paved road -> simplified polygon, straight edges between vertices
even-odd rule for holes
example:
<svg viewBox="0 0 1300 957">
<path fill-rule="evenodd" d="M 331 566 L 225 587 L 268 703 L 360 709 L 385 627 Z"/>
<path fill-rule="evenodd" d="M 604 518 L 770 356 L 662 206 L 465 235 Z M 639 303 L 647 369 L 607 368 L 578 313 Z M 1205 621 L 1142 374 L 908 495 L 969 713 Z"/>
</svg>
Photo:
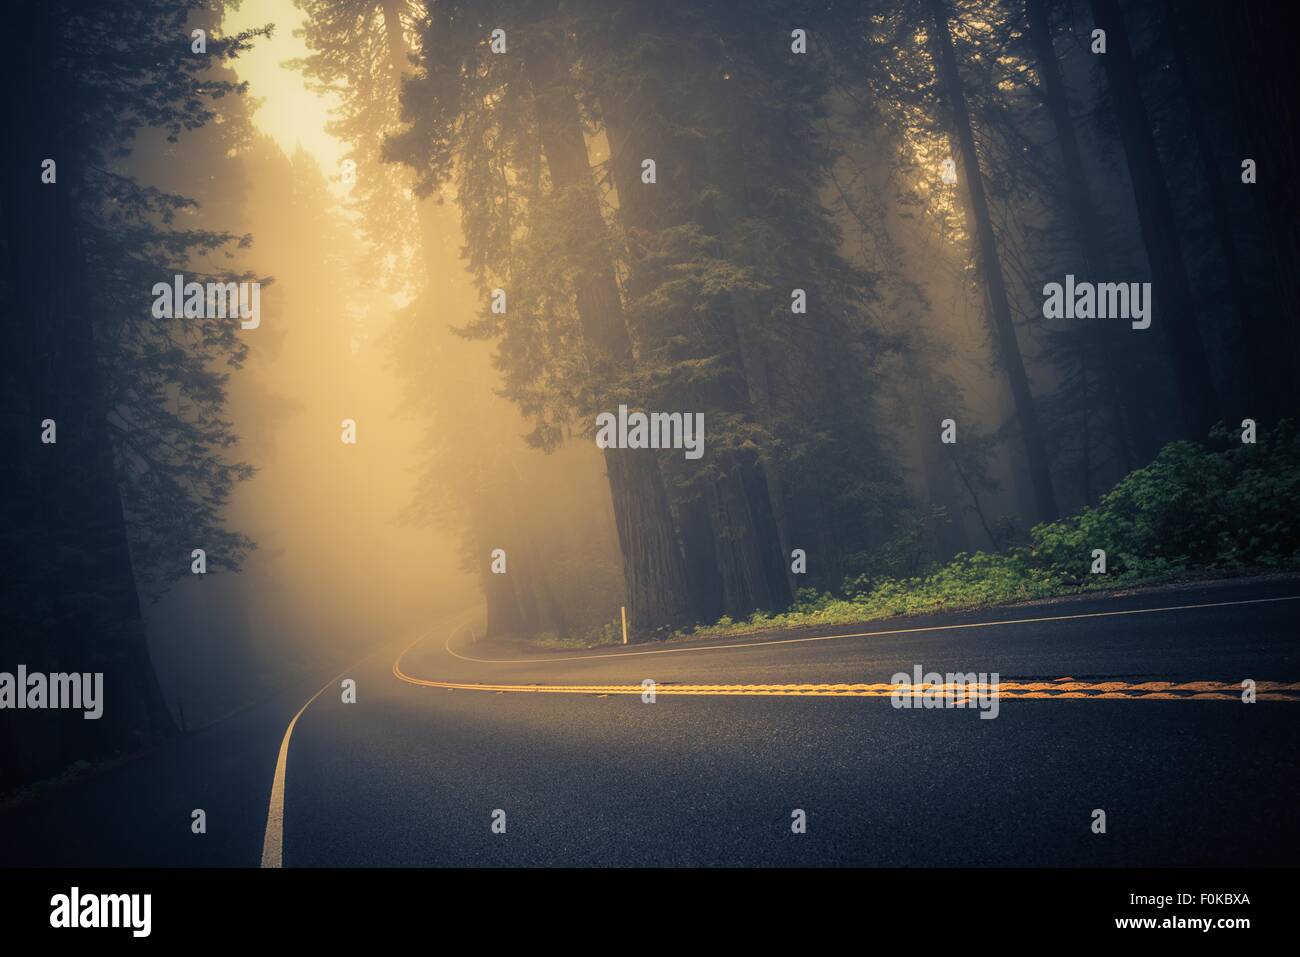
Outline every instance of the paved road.
<svg viewBox="0 0 1300 957">
<path fill-rule="evenodd" d="M 336 679 L 301 713 L 284 752 L 281 831 L 270 836 L 285 866 L 406 865 L 1088 865 L 1121 866 L 1294 864 L 1300 857 L 1299 703 L 1267 700 L 1245 706 L 1233 695 L 1175 700 L 1097 698 L 1097 693 L 1141 694 L 1190 682 L 1300 682 L 1300 581 L 1221 584 L 908 620 L 813 633 L 591 653 L 530 653 L 473 641 L 474 615 L 436 623 L 422 641 L 398 643 L 344 673 L 357 681 L 357 703 L 343 704 Z M 304 686 L 293 701 L 280 702 L 21 812 L 0 816 L 0 862 L 257 865 L 265 853 L 268 798 L 288 723 L 317 688 Z M 887 696 L 662 694 L 681 685 L 871 685 L 917 665 L 934 672 L 998 672 L 1004 684 L 1054 688 L 1067 676 L 1088 698 L 1003 698 L 996 720 L 981 720 L 976 709 L 896 710 Z M 638 694 L 455 690 L 440 684 L 639 686 L 648 677 L 661 691 L 650 705 Z M 189 835 L 189 808 L 209 810 L 209 835 Z M 791 833 L 793 810 L 806 811 L 807 833 Z M 1093 810 L 1106 812 L 1107 834 L 1092 834 Z M 496 809 L 505 811 L 505 834 L 490 828 Z"/>
</svg>

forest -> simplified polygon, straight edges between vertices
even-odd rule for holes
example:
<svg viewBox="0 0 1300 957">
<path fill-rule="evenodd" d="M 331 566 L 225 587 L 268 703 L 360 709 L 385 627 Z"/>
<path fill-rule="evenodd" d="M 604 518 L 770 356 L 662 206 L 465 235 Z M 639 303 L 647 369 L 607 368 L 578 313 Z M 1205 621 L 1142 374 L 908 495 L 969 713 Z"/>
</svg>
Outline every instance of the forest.
<svg viewBox="0 0 1300 957">
<path fill-rule="evenodd" d="M 0 792 L 194 729 L 435 610 L 484 604 L 488 635 L 576 648 L 621 640 L 621 611 L 632 642 L 864 619 L 1120 586 L 1300 566 L 1300 396 L 1300 236 L 1287 34 L 1270 5 L 1180 0 L 188 0 L 17 3 L 4 78 L 0 192 L 5 623 L 0 670 L 103 671 L 109 708 L 92 730 L 78 715 L 29 713 L 0 723 Z M 154 308 L 173 281 L 260 287 L 259 322 L 197 308 Z M 320 103 L 325 125 L 275 133 L 278 83 L 296 83 Z M 598 433 L 630 411 L 699 430 L 661 442 L 607 441 Z M 278 42 L 294 52 L 253 61 Z"/>
</svg>

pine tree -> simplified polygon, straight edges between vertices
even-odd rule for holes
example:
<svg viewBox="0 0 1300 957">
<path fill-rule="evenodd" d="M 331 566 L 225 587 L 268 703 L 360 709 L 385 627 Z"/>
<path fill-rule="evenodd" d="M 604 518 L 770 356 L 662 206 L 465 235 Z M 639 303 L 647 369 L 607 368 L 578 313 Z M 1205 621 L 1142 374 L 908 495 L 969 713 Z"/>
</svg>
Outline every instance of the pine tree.
<svg viewBox="0 0 1300 957">
<path fill-rule="evenodd" d="M 8 448 L 14 450 L 14 468 L 5 472 L 7 545 L 3 575 L 16 598 L 6 608 L 5 658 L 35 670 L 103 671 L 106 716 L 96 723 L 26 715 L 20 741 L 6 721 L 4 783 L 40 776 L 78 758 L 95 758 L 155 742 L 175 730 L 149 659 L 139 597 L 188 570 L 189 551 L 180 552 L 179 540 L 205 535 L 218 546 L 225 567 L 237 567 L 248 540 L 221 528 L 221 508 L 233 484 L 250 471 L 223 458 L 234 437 L 221 415 L 224 377 L 212 367 L 217 360 L 242 361 L 233 323 L 164 324 L 149 315 L 151 285 L 197 258 L 236 241 L 236 236 L 174 228 L 174 216 L 194 203 L 135 182 L 118 168 L 142 128 L 162 128 L 173 140 L 211 120 L 214 100 L 243 89 L 206 73 L 214 62 L 238 55 L 254 35 L 212 39 L 204 56 L 190 51 L 189 17 L 209 15 L 204 4 L 146 2 L 91 10 L 72 4 L 21 5 L 12 22 L 25 39 L 5 65 L 3 121 L 20 134 L 6 140 L 1 159 L 5 311 L 19 319 L 7 324 L 3 378 Z M 42 445 L 40 422 L 55 420 L 57 442 Z M 54 182 L 40 182 L 45 158 L 57 162 Z M 115 37 L 112 57 L 103 56 L 102 37 Z"/>
<path fill-rule="evenodd" d="M 1038 521 L 1053 521 L 1057 516 L 1057 507 L 1043 435 L 1011 317 L 996 235 L 992 223 L 984 188 L 984 174 L 981 169 L 949 26 L 945 0 L 928 0 L 935 33 L 933 37 L 935 68 L 949 100 L 954 132 L 963 162 L 964 179 L 975 228 L 974 239 L 985 284 L 991 318 L 999 347 L 999 358 L 1010 383 L 1023 443 L 1028 461 Z"/>
<path fill-rule="evenodd" d="M 1151 124 L 1140 90 L 1127 30 L 1117 0 L 1090 0 L 1096 25 L 1106 31 L 1107 49 L 1103 59 L 1111 99 L 1119 123 L 1142 232 L 1155 281 L 1156 309 L 1154 322 L 1160 325 L 1178 386 L 1185 435 L 1198 438 L 1205 435 L 1221 414 L 1218 394 L 1197 323 L 1197 309 L 1178 237 L 1179 231 L 1166 177 L 1153 136 Z"/>
</svg>

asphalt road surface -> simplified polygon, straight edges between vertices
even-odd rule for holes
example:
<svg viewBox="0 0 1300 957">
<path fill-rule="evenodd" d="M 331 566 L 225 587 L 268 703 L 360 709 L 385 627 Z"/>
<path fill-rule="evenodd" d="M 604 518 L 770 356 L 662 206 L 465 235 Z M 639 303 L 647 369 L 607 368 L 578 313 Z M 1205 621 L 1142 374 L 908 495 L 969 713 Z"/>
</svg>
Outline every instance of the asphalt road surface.
<svg viewBox="0 0 1300 957">
<path fill-rule="evenodd" d="M 535 652 L 473 640 L 480 620 L 473 612 L 435 623 L 417 640 L 395 641 L 325 684 L 320 676 L 282 699 L 0 816 L 0 865 L 428 866 L 635 865 L 1097 866 L 1294 865 L 1300 858 L 1300 657 L 1297 653 L 1300 582 L 1293 578 L 1200 585 L 796 633 L 584 652 Z M 883 687 L 918 664 L 927 672 L 998 672 L 1002 690 L 996 719 L 981 719 L 978 708 L 900 709 Z M 189 832 L 193 808 L 207 811 L 208 834 Z M 1257 681 L 1260 701 L 1241 703 L 1242 680 Z M 342 679 L 356 680 L 356 703 L 342 701 Z M 791 829 L 796 809 L 806 815 L 806 833 Z M 1106 833 L 1093 833 L 1097 809 L 1105 812 Z M 653 703 L 642 698 L 646 679 L 656 682 Z"/>
</svg>

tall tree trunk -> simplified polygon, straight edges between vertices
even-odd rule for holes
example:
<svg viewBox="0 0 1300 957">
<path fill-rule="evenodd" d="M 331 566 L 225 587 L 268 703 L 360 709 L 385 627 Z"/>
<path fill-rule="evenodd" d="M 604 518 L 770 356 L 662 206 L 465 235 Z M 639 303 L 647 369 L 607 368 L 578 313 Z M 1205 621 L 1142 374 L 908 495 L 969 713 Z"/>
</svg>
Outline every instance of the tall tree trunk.
<svg viewBox="0 0 1300 957">
<path fill-rule="evenodd" d="M 1065 85 L 1056 56 L 1051 27 L 1044 0 L 1026 0 L 1029 36 L 1035 52 L 1044 100 L 1053 123 L 1064 170 L 1072 232 L 1087 264 L 1090 279 L 1096 281 L 1108 274 L 1113 265 L 1106 248 L 1104 231 L 1097 213 L 1069 105 Z M 1116 452 L 1124 473 L 1131 471 L 1134 465 L 1119 384 L 1121 361 L 1112 333 L 1121 330 L 1094 324 L 1089 331 L 1099 340 L 1102 363 L 1101 375 L 1109 421 Z"/>
<path fill-rule="evenodd" d="M 1008 378 L 1029 470 L 1035 504 L 1035 517 L 1039 522 L 1053 521 L 1058 513 L 1044 440 L 1013 323 L 995 234 L 991 220 L 969 113 L 950 32 L 945 0 L 928 0 L 935 28 L 933 37 L 935 68 L 941 87 L 946 89 L 952 113 L 952 122 L 962 157 L 970 207 L 975 223 L 974 238 L 999 351 L 999 359 Z"/>
<path fill-rule="evenodd" d="M 1235 166 L 1248 157 L 1256 162 L 1258 182 L 1240 187 L 1249 191 L 1265 241 L 1262 252 L 1271 262 L 1272 281 L 1268 303 L 1255 314 L 1262 327 L 1259 337 L 1270 343 L 1271 363 L 1263 368 L 1275 370 L 1274 389 L 1281 412 L 1292 416 L 1300 404 L 1300 377 L 1293 373 L 1300 364 L 1300 186 L 1291 168 L 1300 149 L 1300 116 L 1294 106 L 1293 80 L 1294 34 L 1282 5 L 1213 3 L 1199 9 L 1196 19 L 1215 43 L 1223 43 L 1226 49 L 1251 52 L 1236 59 L 1227 77 L 1229 109 L 1238 129 L 1241 148 Z"/>
<path fill-rule="evenodd" d="M 1139 221 L 1154 280 L 1155 321 L 1160 324 L 1178 388 L 1185 435 L 1202 439 L 1219 416 L 1220 403 L 1197 322 L 1197 311 L 1178 235 L 1178 224 L 1146 108 L 1143 102 L 1122 13 L 1116 0 L 1090 0 L 1095 23 L 1106 32 L 1107 52 L 1101 56 L 1127 159 Z"/>
<path fill-rule="evenodd" d="M 7 285 L 12 296 L 15 353 L 6 357 L 9 402 L 16 402 L 20 411 L 13 457 L 36 513 L 23 522 L 20 540 L 5 546 L 22 561 L 5 580 L 22 606 L 6 616 L 4 658 L 16 650 L 31 671 L 104 672 L 104 718 L 94 722 L 63 712 L 28 712 L 24 722 L 60 725 L 57 747 L 36 755 L 20 746 L 26 769 L 41 774 L 77 758 L 95 758 L 153 743 L 176 731 L 153 669 L 136 587 L 111 440 L 102 356 L 114 348 L 96 336 L 78 205 L 89 206 L 79 162 L 82 151 L 80 131 L 62 126 L 58 79 L 47 75 L 63 25 L 56 9 L 32 6 L 15 15 L 25 40 L 11 62 L 13 81 L 3 92 L 5 129 L 25 131 L 6 139 L 0 150 L 0 221 L 5 232 Z M 58 161 L 57 183 L 40 183 L 40 162 L 46 155 Z M 57 443 L 40 444 L 41 420 L 56 420 Z"/>
<path fill-rule="evenodd" d="M 688 567 L 698 567 L 707 557 L 720 594 L 722 611 L 731 616 L 745 616 L 757 609 L 769 610 L 788 605 L 791 594 L 781 560 L 782 548 L 763 461 L 760 456 L 726 452 L 712 455 L 703 498 L 713 535 L 707 546 L 701 536 L 681 531 Z M 639 180 L 640 156 L 682 155 L 681 145 L 665 143 L 660 126 L 647 119 L 652 109 L 609 103 L 604 113 L 611 148 L 610 168 L 618 194 L 620 217 L 629 228 L 647 233 L 672 225 L 644 197 L 645 191 Z M 728 380 L 691 387 L 687 392 L 695 406 L 753 417 L 753 409 L 743 399 L 748 393 L 734 326 L 714 316 L 707 324 L 710 339 L 736 355 L 725 363 Z M 632 261 L 627 285 L 631 294 L 637 294 L 638 264 Z M 676 165 L 682 176 L 698 175 L 699 170 L 680 160 Z M 635 130 L 621 118 L 633 115 L 642 117 Z M 683 185 L 677 178 L 656 187 L 670 190 Z M 691 555 L 692 547 L 703 550 L 700 555 Z"/>
<path fill-rule="evenodd" d="M 640 450 L 606 449 L 604 454 L 622 550 L 631 627 L 644 634 L 663 632 L 686 624 L 690 615 L 683 559 L 657 458 Z M 567 74 L 552 47 L 539 40 L 526 56 L 525 65 L 533 92 L 539 133 L 552 184 L 557 191 L 572 191 L 576 214 L 592 236 L 605 232 L 574 92 L 566 85 Z M 612 404 L 612 382 L 632 368 L 633 356 L 611 258 L 606 256 L 575 279 L 575 294 L 579 321 L 598 400 Z"/>
<path fill-rule="evenodd" d="M 480 500 L 471 504 L 471 533 L 474 539 L 475 559 L 486 607 L 486 619 L 485 634 L 490 637 L 524 634 L 527 628 L 514 586 L 514 580 L 511 576 L 511 550 L 506 549 L 506 570 L 504 574 L 494 572 L 492 553 L 496 548 L 504 548 L 506 543 L 493 533 L 494 523 L 489 520 L 489 508 Z"/>
<path fill-rule="evenodd" d="M 471 493 L 472 499 L 467 505 L 471 518 L 470 534 L 476 542 L 477 568 L 486 606 L 486 635 L 526 634 L 535 622 L 516 587 L 518 579 L 492 574 L 490 567 L 490 549 L 505 544 L 505 538 L 490 544 L 484 538 L 489 516 L 496 513 L 496 501 L 490 488 L 481 484 Z M 414 204 L 418 228 L 418 235 L 426 290 L 437 289 L 441 234 L 457 232 L 452 205 L 439 206 L 433 197 L 420 198 L 413 195 L 408 198 Z M 379 7 L 395 97 L 400 101 L 404 78 L 413 71 L 401 12 L 405 7 L 405 0 L 380 0 Z M 484 388 L 478 401 L 497 402 Z M 512 474 L 505 474 L 500 480 L 517 485 Z M 449 344 L 464 345 L 448 332 Z M 511 496 L 511 501 L 517 501 L 519 496 Z"/>
<path fill-rule="evenodd" d="M 702 489 L 688 488 L 674 502 L 676 519 L 682 541 L 686 576 L 692 618 L 698 622 L 714 622 L 725 613 L 722 584 L 709 509 Z"/>
<path fill-rule="evenodd" d="M 1280 6 L 1244 4 L 1212 4 L 1204 18 L 1204 28 L 1230 49 L 1253 51 L 1235 61 L 1228 80 L 1231 113 L 1237 122 L 1242 149 L 1237 162 L 1249 158 L 1256 162 L 1258 181 L 1247 186 L 1265 238 L 1264 254 L 1272 263 L 1273 281 L 1267 306 L 1258 310 L 1257 319 L 1267 327 L 1262 336 L 1272 343 L 1273 368 L 1277 371 L 1274 388 L 1281 409 L 1290 415 L 1300 406 L 1300 377 L 1293 373 L 1300 364 L 1300 186 L 1290 168 L 1300 150 L 1300 116 L 1295 109 L 1292 88 L 1294 35 Z"/>
<path fill-rule="evenodd" d="M 1214 230 L 1223 258 L 1229 290 L 1253 373 L 1243 377 L 1248 389 L 1247 400 L 1255 417 L 1272 416 L 1283 409 L 1275 394 L 1275 385 L 1281 377 L 1274 364 L 1276 356 L 1275 344 L 1269 341 L 1266 327 L 1257 320 L 1232 224 L 1223 178 L 1215 147 L 1204 118 L 1205 106 L 1190 64 L 1184 28 L 1178 21 L 1187 14 L 1179 11 L 1173 3 L 1165 0 L 1164 13 L 1166 29 L 1188 114 L 1202 177 L 1206 188 Z"/>
<path fill-rule="evenodd" d="M 951 468 L 936 440 L 940 417 L 935 412 L 931 397 L 930 377 L 924 363 L 908 352 L 906 358 L 914 431 L 920 437 L 919 453 L 922 482 L 928 503 L 945 509 L 947 521 L 942 523 L 931 520 L 927 522 L 937 557 L 943 560 L 970 548 L 959 495 Z"/>
<path fill-rule="evenodd" d="M 683 145 L 686 158 L 697 171 L 696 194 L 710 196 L 702 210 L 705 226 L 726 244 L 732 257 L 741 265 L 752 266 L 741 224 L 746 215 L 744 195 L 746 170 L 743 141 L 720 137 Z M 774 402 L 769 383 L 769 350 L 762 333 L 767 321 L 761 305 L 750 291 L 738 288 L 731 293 L 728 334 L 734 345 L 750 411 L 759 424 L 771 429 L 774 415 Z M 758 516 L 764 525 L 771 524 L 767 573 L 780 605 L 791 599 L 799 585 L 789 567 L 794 532 L 791 523 L 787 484 L 781 461 L 765 448 L 759 455 L 760 474 L 751 476 L 751 481 L 763 491 L 765 515 Z M 714 84 L 715 89 L 731 99 L 720 104 L 722 116 L 731 116 L 743 109 L 743 102 L 737 102 L 735 84 Z"/>
</svg>

